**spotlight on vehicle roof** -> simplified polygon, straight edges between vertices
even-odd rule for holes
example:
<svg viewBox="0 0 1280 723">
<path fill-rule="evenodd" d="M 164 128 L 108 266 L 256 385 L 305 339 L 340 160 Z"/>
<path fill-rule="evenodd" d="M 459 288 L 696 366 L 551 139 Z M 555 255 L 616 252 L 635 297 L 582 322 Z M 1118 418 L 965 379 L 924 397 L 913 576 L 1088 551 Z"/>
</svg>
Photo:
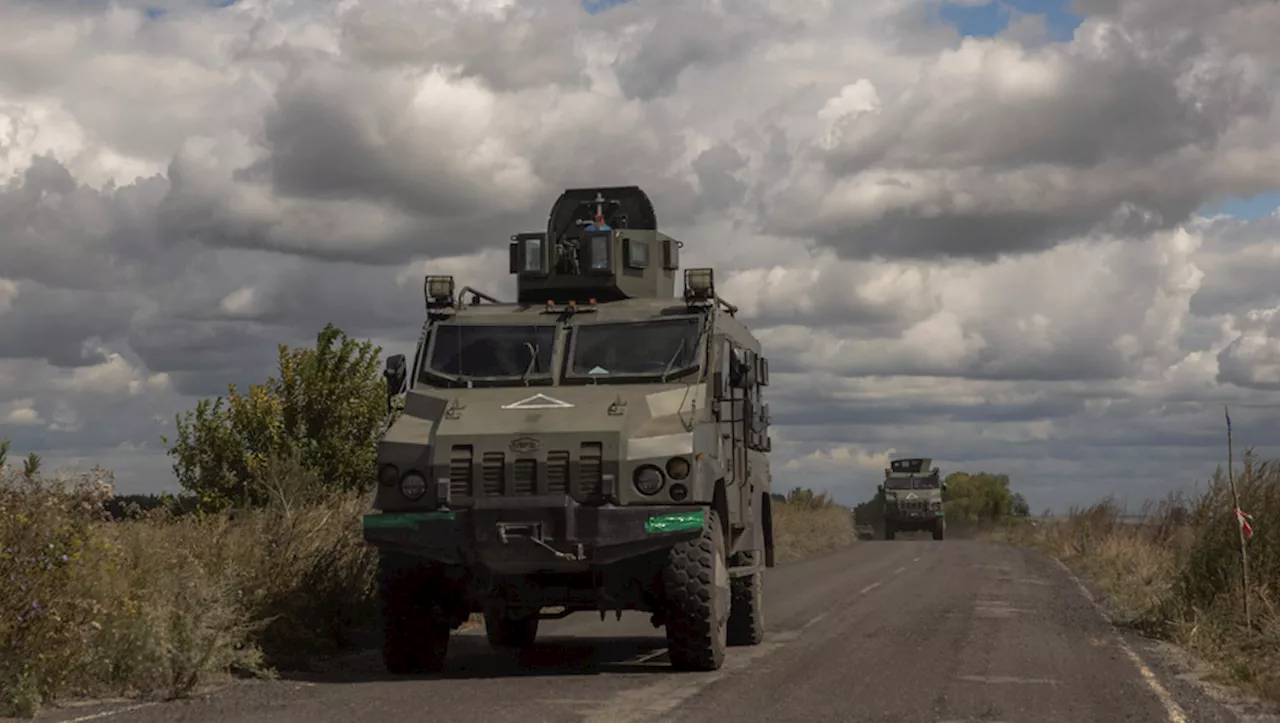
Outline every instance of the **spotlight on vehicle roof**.
<svg viewBox="0 0 1280 723">
<path fill-rule="evenodd" d="M 713 270 L 709 268 L 689 268 L 684 271 L 685 298 L 708 299 L 714 296 Z"/>
<path fill-rule="evenodd" d="M 424 292 L 427 308 L 435 308 L 452 306 L 454 302 L 454 278 L 450 275 L 439 275 L 435 276 L 427 275 L 424 282 Z"/>
</svg>

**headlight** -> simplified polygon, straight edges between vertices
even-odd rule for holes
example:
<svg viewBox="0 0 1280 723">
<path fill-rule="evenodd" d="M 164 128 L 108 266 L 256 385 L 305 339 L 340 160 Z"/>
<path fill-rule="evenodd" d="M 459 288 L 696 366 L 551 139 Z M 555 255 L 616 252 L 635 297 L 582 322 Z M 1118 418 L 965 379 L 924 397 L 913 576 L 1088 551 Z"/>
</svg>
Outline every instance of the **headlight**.
<svg viewBox="0 0 1280 723">
<path fill-rule="evenodd" d="M 427 487 L 425 478 L 416 473 L 408 473 L 400 483 L 400 492 L 409 500 L 416 501 L 422 498 L 426 491 Z"/>
<path fill-rule="evenodd" d="M 688 476 L 690 469 L 690 465 L 687 459 L 680 457 L 673 457 L 667 461 L 666 466 L 667 475 L 673 479 L 678 480 L 683 480 Z"/>
<path fill-rule="evenodd" d="M 399 477 L 399 470 L 394 464 L 384 464 L 379 471 L 379 482 L 385 486 L 391 486 L 395 485 Z"/>
<path fill-rule="evenodd" d="M 657 467 L 646 465 L 636 469 L 633 475 L 633 483 L 637 490 L 642 494 L 651 496 L 658 493 L 662 488 L 665 482 L 663 474 Z"/>
</svg>

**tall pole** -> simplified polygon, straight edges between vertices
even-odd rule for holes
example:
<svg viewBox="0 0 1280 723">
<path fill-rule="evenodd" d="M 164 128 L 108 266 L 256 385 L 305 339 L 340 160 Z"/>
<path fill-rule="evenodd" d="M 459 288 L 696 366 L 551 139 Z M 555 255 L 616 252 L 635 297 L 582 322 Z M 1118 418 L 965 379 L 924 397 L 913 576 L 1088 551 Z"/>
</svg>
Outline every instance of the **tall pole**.
<svg viewBox="0 0 1280 723">
<path fill-rule="evenodd" d="M 1231 422 L 1228 407 L 1224 405 L 1224 412 L 1227 426 L 1229 465 L 1228 466 L 1228 478 L 1233 504 L 1232 516 L 1235 522 L 1239 537 L 1242 565 L 1241 569 L 1242 579 L 1242 594 L 1244 615 L 1247 628 L 1252 629 L 1249 601 L 1249 584 L 1247 548 L 1238 494 L 1234 483 L 1233 464 L 1233 448 Z"/>
</svg>

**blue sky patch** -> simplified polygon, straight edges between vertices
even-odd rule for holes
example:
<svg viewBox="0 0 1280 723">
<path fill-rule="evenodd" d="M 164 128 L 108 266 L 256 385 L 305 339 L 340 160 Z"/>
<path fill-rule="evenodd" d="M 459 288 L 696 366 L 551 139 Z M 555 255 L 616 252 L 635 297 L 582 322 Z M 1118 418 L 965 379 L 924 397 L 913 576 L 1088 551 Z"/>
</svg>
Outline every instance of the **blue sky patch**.
<svg viewBox="0 0 1280 723">
<path fill-rule="evenodd" d="M 590 14 L 598 14 L 630 0 L 581 0 L 581 4 L 585 11 Z"/>
<path fill-rule="evenodd" d="M 1206 204 L 1199 209 L 1199 213 L 1208 216 L 1219 214 L 1226 214 L 1248 220 L 1258 219 L 1272 214 L 1280 205 L 1280 191 L 1268 193 L 1259 194 L 1249 198 L 1231 197 L 1219 202 Z"/>
<path fill-rule="evenodd" d="M 996 0 L 980 6 L 962 5 L 944 1 L 939 13 L 942 20 L 954 26 L 963 36 L 984 37 L 993 37 L 1007 28 L 1015 11 L 1045 16 L 1049 37 L 1054 40 L 1069 40 L 1083 19 L 1069 10 L 1070 0 Z"/>
</svg>

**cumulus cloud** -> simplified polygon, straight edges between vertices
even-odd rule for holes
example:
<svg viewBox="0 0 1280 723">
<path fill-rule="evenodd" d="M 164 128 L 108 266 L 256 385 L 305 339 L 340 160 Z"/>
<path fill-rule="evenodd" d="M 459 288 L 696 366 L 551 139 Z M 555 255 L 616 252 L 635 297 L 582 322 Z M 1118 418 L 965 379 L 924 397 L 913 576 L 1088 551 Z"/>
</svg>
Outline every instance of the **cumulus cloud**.
<svg viewBox="0 0 1280 723">
<path fill-rule="evenodd" d="M 686 242 L 684 265 L 715 265 L 720 288 L 762 340 L 774 363 L 775 483 L 829 488 L 848 503 L 866 497 L 890 454 L 933 456 L 943 468 L 1010 472 L 1036 508 L 1086 502 L 1107 491 L 1138 500 L 1205 476 L 1216 462 L 1221 404 L 1232 404 L 1238 434 L 1264 450 L 1280 398 L 1280 255 L 1274 250 L 1280 219 L 1202 218 L 1204 204 L 1277 190 L 1280 168 L 1274 83 L 1280 13 L 1274 2 L 1076 0 L 1081 23 L 1067 39 L 1046 17 L 1021 13 L 996 37 L 964 37 L 937 21 L 937 0 L 628 2 L 591 14 L 576 0 L 328 0 L 320 2 L 168 0 L 97 2 L 16 0 L 0 11 L 0 437 L 61 464 L 100 460 L 119 468 L 124 490 L 173 487 L 158 436 L 193 401 L 270 375 L 278 343 L 307 344 L 326 323 L 405 352 L 421 326 L 421 275 L 442 272 L 503 298 L 514 297 L 504 246 L 511 232 L 539 229 L 561 188 L 638 183 L 654 198 L 661 227 Z"/>
</svg>

